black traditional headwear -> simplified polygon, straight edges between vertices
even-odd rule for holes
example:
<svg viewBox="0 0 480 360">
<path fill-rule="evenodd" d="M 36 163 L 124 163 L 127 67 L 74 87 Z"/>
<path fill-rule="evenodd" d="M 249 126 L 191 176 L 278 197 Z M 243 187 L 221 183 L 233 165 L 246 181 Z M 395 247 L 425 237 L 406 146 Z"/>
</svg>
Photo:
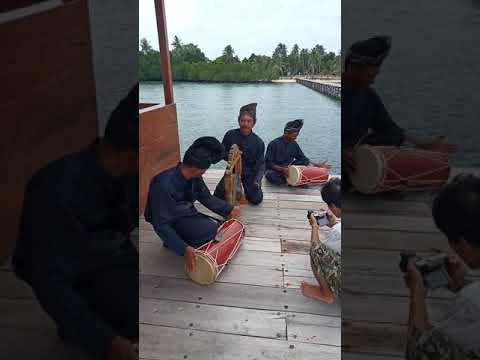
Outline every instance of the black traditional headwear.
<svg viewBox="0 0 480 360">
<path fill-rule="evenodd" d="M 200 137 L 189 147 L 184 155 L 183 159 L 183 163 L 190 166 L 201 169 L 208 169 L 211 165 L 219 162 L 224 156 L 225 150 L 222 144 L 214 137 Z"/>
<path fill-rule="evenodd" d="M 391 46 L 391 37 L 387 36 L 376 36 L 369 39 L 352 44 L 348 51 L 346 58 L 346 63 L 356 64 L 363 65 L 371 65 L 380 66 L 385 58 L 388 56 Z"/>
<path fill-rule="evenodd" d="M 296 119 L 296 120 L 288 122 L 287 123 L 285 126 L 284 131 L 289 132 L 300 132 L 301 128 L 303 127 L 303 123 L 304 123 L 303 119 Z"/>
<path fill-rule="evenodd" d="M 241 117 L 242 113 L 246 113 L 251 116 L 254 120 L 256 123 L 256 111 L 257 103 L 251 103 L 241 107 L 239 113 L 239 118 Z"/>
<path fill-rule="evenodd" d="M 104 135 L 104 139 L 111 144 L 121 148 L 128 148 L 139 149 L 139 114 L 138 110 L 139 92 L 139 87 L 137 83 L 120 102 L 111 114 L 105 129 Z"/>
</svg>

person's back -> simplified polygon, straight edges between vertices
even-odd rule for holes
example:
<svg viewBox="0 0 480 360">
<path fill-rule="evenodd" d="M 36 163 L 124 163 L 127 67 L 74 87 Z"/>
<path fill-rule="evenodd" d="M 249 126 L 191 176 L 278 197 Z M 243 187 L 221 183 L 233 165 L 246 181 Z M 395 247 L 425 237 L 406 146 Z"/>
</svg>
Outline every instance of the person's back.
<svg viewBox="0 0 480 360">
<path fill-rule="evenodd" d="M 58 268 L 66 271 L 70 274 L 79 274 L 104 266 L 115 256 L 124 252 L 126 262 L 129 257 L 135 258 L 136 254 L 128 245 L 128 234 L 135 227 L 135 203 L 126 208 L 123 203 L 128 185 L 127 181 L 113 181 L 99 168 L 93 146 L 77 153 L 71 154 L 49 164 L 35 173 L 27 185 L 17 243 L 12 261 L 16 275 L 28 282 L 32 282 L 32 274 L 39 261 L 44 264 L 53 261 Z M 61 237 L 61 243 L 50 243 L 55 240 L 55 235 L 69 235 L 65 238 Z M 75 262 L 70 260 L 68 254 L 75 258 Z"/>
<path fill-rule="evenodd" d="M 131 343 L 138 341 L 138 253 L 129 240 L 129 233 L 138 223 L 138 84 L 128 94 L 111 114 L 104 136 L 86 149 L 54 161 L 39 170 L 33 175 L 26 188 L 18 238 L 13 258 L 13 264 L 16 275 L 30 284 L 39 303 L 57 325 L 60 337 L 64 340 L 78 344 L 93 355 L 100 358 L 135 358 L 135 350 Z"/>
</svg>

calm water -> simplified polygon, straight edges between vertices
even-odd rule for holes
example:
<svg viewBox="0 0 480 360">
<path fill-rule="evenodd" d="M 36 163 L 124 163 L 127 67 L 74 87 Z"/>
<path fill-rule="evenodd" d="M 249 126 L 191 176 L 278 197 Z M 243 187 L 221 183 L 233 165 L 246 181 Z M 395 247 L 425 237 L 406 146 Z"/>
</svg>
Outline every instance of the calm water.
<svg viewBox="0 0 480 360">
<path fill-rule="evenodd" d="M 199 136 L 215 136 L 221 141 L 225 132 L 230 129 L 238 127 L 237 118 L 239 109 L 242 105 L 252 102 L 257 102 L 257 123 L 254 130 L 264 141 L 266 147 L 268 142 L 281 135 L 286 122 L 298 118 L 303 118 L 306 122 L 297 140 L 306 155 L 313 160 L 325 160 L 333 164 L 333 173 L 340 173 L 340 102 L 324 96 L 301 85 L 293 83 L 281 84 L 203 84 L 174 82 L 174 97 L 177 104 L 181 153 Z M 161 83 L 148 82 L 140 84 L 140 101 L 164 104 L 163 93 L 163 87 Z M 224 163 L 220 162 L 216 167 L 225 167 Z"/>
</svg>

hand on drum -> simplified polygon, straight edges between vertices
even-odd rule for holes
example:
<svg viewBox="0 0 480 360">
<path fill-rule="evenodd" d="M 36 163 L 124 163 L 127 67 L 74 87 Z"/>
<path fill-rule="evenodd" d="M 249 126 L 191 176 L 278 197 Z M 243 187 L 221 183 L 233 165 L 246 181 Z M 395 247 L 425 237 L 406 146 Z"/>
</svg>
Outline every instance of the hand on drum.
<svg viewBox="0 0 480 360">
<path fill-rule="evenodd" d="M 195 261 L 194 263 L 195 255 L 194 248 L 190 246 L 187 246 L 187 248 L 185 250 L 184 256 L 185 260 L 185 264 L 187 272 L 193 272 Z"/>
<path fill-rule="evenodd" d="M 239 218 L 241 214 L 241 210 L 240 206 L 235 206 L 229 215 L 228 218 Z"/>
</svg>

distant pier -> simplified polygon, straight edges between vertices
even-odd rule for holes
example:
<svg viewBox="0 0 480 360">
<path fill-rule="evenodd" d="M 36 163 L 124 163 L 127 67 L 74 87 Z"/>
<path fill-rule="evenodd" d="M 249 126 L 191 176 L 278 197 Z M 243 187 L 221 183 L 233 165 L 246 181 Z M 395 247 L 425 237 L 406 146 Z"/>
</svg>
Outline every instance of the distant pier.
<svg viewBox="0 0 480 360">
<path fill-rule="evenodd" d="M 325 95 L 333 97 L 337 99 L 341 99 L 341 79 L 336 80 L 332 79 L 325 80 L 321 79 L 311 79 L 295 78 L 296 82 L 308 87 L 312 89 Z"/>
</svg>

